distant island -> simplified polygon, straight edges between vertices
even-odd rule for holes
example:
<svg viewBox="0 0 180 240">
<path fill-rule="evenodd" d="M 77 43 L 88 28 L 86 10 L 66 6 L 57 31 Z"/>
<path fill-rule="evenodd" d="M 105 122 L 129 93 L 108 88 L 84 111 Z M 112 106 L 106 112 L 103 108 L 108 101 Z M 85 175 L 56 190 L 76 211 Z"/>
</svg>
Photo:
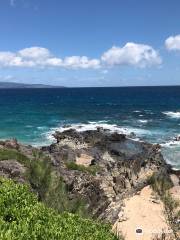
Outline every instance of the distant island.
<svg viewBox="0 0 180 240">
<path fill-rule="evenodd" d="M 54 86 L 50 85 L 38 84 L 27 84 L 23 83 L 9 82 L 0 82 L 0 89 L 5 89 L 9 88 L 7 89 L 14 88 L 66 88 L 63 86 Z"/>
</svg>

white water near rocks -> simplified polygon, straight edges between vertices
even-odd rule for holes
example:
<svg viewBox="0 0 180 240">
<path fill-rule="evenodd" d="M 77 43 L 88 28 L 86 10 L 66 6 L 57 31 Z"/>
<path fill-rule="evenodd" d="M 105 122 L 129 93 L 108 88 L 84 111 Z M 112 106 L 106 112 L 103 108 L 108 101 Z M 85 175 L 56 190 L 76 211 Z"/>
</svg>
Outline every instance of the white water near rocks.
<svg viewBox="0 0 180 240">
<path fill-rule="evenodd" d="M 22 143 L 40 146 L 52 143 L 54 140 L 52 136 L 53 132 L 57 130 L 65 130 L 64 125 L 71 125 L 79 131 L 84 131 L 88 129 L 95 129 L 99 126 L 109 130 L 127 134 L 134 132 L 136 140 L 141 140 L 153 143 L 158 143 L 162 145 L 162 151 L 166 159 L 175 167 L 180 168 L 179 148 L 179 142 L 174 140 L 180 133 L 180 87 L 158 87 L 114 88 L 79 88 L 74 89 L 69 88 L 65 89 L 40 89 L 34 90 L 28 89 L 0 90 L 0 113 L 1 117 L 0 126 L 0 139 L 6 139 L 15 138 Z"/>
<path fill-rule="evenodd" d="M 62 132 L 71 129 L 75 129 L 75 130 L 80 132 L 90 130 L 97 130 L 99 127 L 112 133 L 112 132 L 116 132 L 122 134 L 126 134 L 129 138 L 133 138 L 133 140 L 138 141 L 143 141 L 145 137 L 150 136 L 157 133 L 155 130 L 154 132 L 149 130 L 130 127 L 119 127 L 118 125 L 112 124 L 108 124 L 107 121 L 100 121 L 98 122 L 90 122 L 87 124 L 74 124 L 66 126 L 56 127 L 58 128 L 53 128 L 48 132 L 46 133 L 46 137 L 48 140 L 48 142 L 52 142 L 54 141 L 53 132 L 54 134 L 56 130 Z M 164 143 L 149 141 L 155 144 L 157 143 L 161 145 L 162 149 L 162 153 L 166 161 L 173 166 L 174 169 L 180 169 L 180 165 L 179 161 L 180 157 L 180 141 L 177 141 L 172 139 Z"/>
</svg>

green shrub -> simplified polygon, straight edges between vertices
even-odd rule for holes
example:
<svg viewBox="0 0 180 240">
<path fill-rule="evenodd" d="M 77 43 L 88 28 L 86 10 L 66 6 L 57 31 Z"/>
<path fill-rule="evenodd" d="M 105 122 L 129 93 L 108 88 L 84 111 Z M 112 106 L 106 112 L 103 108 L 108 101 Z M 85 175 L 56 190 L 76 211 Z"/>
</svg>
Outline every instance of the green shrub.
<svg viewBox="0 0 180 240">
<path fill-rule="evenodd" d="M 98 169 L 98 167 L 96 166 L 87 166 L 87 167 L 83 165 L 76 164 L 75 162 L 67 162 L 66 165 L 67 168 L 71 170 L 77 170 L 83 172 L 89 173 L 93 175 L 95 175 L 97 173 Z"/>
<path fill-rule="evenodd" d="M 45 199 L 46 195 L 49 190 L 51 182 L 51 177 L 52 171 L 50 162 L 48 158 L 36 159 L 35 157 L 35 159 L 31 161 L 29 170 L 28 175 L 29 181 L 34 190 L 38 193 L 40 199 L 43 200 Z"/>
<path fill-rule="evenodd" d="M 53 176 L 52 184 L 49 189 L 48 193 L 47 193 L 45 198 L 43 201 L 47 206 L 52 208 L 61 213 L 65 211 L 66 211 L 77 214 L 81 216 L 90 218 L 91 217 L 90 214 L 87 209 L 87 205 L 85 201 L 80 196 L 72 199 L 72 196 L 70 199 L 67 186 L 63 180 L 63 179 L 64 178 L 60 177 Z"/>
<path fill-rule="evenodd" d="M 167 176 L 162 175 L 164 174 L 160 175 L 157 175 L 159 174 L 155 173 L 149 178 L 148 182 L 156 193 L 161 196 L 163 196 L 167 190 L 169 190 L 173 185 L 169 177 Z"/>
<path fill-rule="evenodd" d="M 0 149 L 0 161 L 4 160 L 8 160 L 12 159 L 16 160 L 21 163 L 25 165 L 25 166 L 29 166 L 30 161 L 28 157 L 16 150 L 12 149 Z"/>
<path fill-rule="evenodd" d="M 38 193 L 39 200 L 43 201 L 47 207 L 54 208 L 57 212 L 61 213 L 65 211 L 78 214 L 81 216 L 91 217 L 90 216 L 86 208 L 86 205 L 84 201 L 79 197 L 73 198 L 75 199 L 70 199 L 69 196 L 67 186 L 63 180 L 63 178 L 58 176 L 58 175 L 53 169 L 49 158 L 40 151 L 36 150 L 33 154 L 34 158 L 31 162 L 30 164 L 29 175 L 29 181 L 34 190 Z"/>
<path fill-rule="evenodd" d="M 42 151 L 38 150 L 34 150 L 31 159 L 30 159 L 23 154 L 16 150 L 12 149 L 0 149 L 0 161 L 5 160 L 12 159 L 16 160 L 26 166 L 28 171 L 24 174 L 26 179 L 38 195 L 39 200 L 43 201 L 47 206 L 55 209 L 60 213 L 66 211 L 78 214 L 82 216 L 90 217 L 86 209 L 86 204 L 82 199 L 78 198 L 71 200 L 69 197 L 66 185 L 60 177 L 56 176 L 56 173 L 54 173 L 50 160 Z"/>
<path fill-rule="evenodd" d="M 167 217 L 168 224 L 170 225 L 174 235 L 175 239 L 178 239 L 179 225 L 177 222 L 180 217 L 180 211 L 178 211 L 179 205 L 180 207 L 180 202 L 174 199 L 173 198 L 169 191 L 169 190 L 173 185 L 169 177 L 167 176 L 154 174 L 150 177 L 149 182 L 149 183 L 155 192 L 158 194 L 164 205 L 166 217 Z M 163 235 L 156 239 L 172 239 L 171 236 Z"/>
<path fill-rule="evenodd" d="M 84 219 L 76 215 L 68 213 L 58 214 L 53 210 L 47 207 L 41 203 L 39 203 L 35 195 L 29 191 L 28 187 L 24 185 L 16 184 L 13 181 L 9 180 L 0 179 L 0 239 L 5 240 L 74 240 L 117 240 L 117 237 L 112 234 L 109 226 L 96 222 L 90 220 Z"/>
<path fill-rule="evenodd" d="M 168 223 L 169 223 L 173 231 L 174 235 L 176 238 L 176 239 L 180 238 L 177 236 L 180 236 L 180 227 L 178 221 L 180 218 L 180 211 L 178 210 L 180 206 L 180 202 L 177 200 L 173 199 L 172 195 L 167 191 L 161 198 L 164 203 L 166 216 L 167 216 Z"/>
</svg>

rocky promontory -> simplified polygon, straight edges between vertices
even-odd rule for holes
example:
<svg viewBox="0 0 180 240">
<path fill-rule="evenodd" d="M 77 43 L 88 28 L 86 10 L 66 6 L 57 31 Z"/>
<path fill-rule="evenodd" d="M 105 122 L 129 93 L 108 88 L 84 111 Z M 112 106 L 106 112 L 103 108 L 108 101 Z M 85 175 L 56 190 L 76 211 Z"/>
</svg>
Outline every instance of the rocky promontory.
<svg viewBox="0 0 180 240">
<path fill-rule="evenodd" d="M 53 165 L 60 169 L 59 171 L 70 190 L 70 194 L 83 196 L 88 204 L 88 208 L 93 215 L 101 219 L 105 219 L 111 222 L 115 221 L 120 210 L 122 202 L 121 201 L 125 196 L 133 194 L 141 189 L 148 184 L 149 177 L 154 173 L 167 175 L 168 166 L 165 162 L 160 152 L 160 146 L 136 141 L 129 139 L 123 134 L 111 133 L 102 129 L 95 131 L 76 132 L 78 131 L 72 129 L 62 132 L 57 132 L 53 135 L 58 142 L 42 149 L 48 154 L 50 154 Z M 78 169 L 78 166 L 84 166 L 82 170 Z"/>
<path fill-rule="evenodd" d="M 13 179 L 16 181 L 30 184 L 32 191 L 36 192 L 41 200 L 58 211 L 69 211 L 76 212 L 87 215 L 93 218 L 102 220 L 113 224 L 119 221 L 126 221 L 123 212 L 125 199 L 130 198 L 141 192 L 145 187 L 149 186 L 151 177 L 165 179 L 172 183 L 170 166 L 165 162 L 161 153 L 160 146 L 134 140 L 129 138 L 125 134 L 113 133 L 106 130 L 99 128 L 100 129 L 81 132 L 71 129 L 61 132 L 57 132 L 53 135 L 57 142 L 40 148 L 22 145 L 15 140 L 3 141 L 0 142 L 0 175 Z"/>
</svg>

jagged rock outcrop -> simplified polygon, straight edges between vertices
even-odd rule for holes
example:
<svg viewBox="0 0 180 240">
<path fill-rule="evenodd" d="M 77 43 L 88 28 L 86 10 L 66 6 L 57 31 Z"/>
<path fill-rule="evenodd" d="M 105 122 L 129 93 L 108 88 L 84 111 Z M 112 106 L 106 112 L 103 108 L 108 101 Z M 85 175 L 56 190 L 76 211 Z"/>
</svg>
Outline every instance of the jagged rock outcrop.
<svg viewBox="0 0 180 240">
<path fill-rule="evenodd" d="M 56 132 L 54 136 L 57 142 L 45 147 L 38 149 L 20 144 L 15 140 L 0 142 L 0 153 L 3 149 L 16 151 L 18 154 L 14 160 L 7 157 L 0 159 L 0 175 L 12 178 L 18 181 L 27 181 L 37 193 L 41 196 L 41 201 L 45 197 L 52 195 L 49 188 L 55 188 L 59 184 L 57 179 L 60 178 L 66 188 L 69 200 L 78 199 L 82 199 L 85 204 L 88 211 L 93 217 L 105 220 L 114 223 L 117 219 L 123 204 L 123 198 L 130 196 L 137 192 L 147 185 L 149 177 L 154 173 L 166 175 L 169 170 L 169 166 L 165 162 L 161 154 L 159 145 L 153 145 L 148 143 L 135 141 L 126 137 L 124 134 L 112 133 L 106 130 L 100 128 L 95 131 L 91 131 L 79 132 L 72 129 L 62 132 Z M 51 184 L 47 180 L 51 174 Z M 37 168 L 35 164 L 39 164 Z M 41 171 L 38 170 L 41 166 Z M 58 199 L 56 201 L 58 205 Z M 41 176 L 36 175 L 41 174 Z"/>
<path fill-rule="evenodd" d="M 130 195 L 142 189 L 147 183 L 150 176 L 155 172 L 159 174 L 166 174 L 168 170 L 168 166 L 165 162 L 161 154 L 159 145 L 154 145 L 129 139 L 123 134 L 114 133 L 101 129 L 93 131 L 78 132 L 72 129 L 62 132 L 56 132 L 54 136 L 58 142 L 49 146 L 41 149 L 51 155 L 52 163 L 59 168 L 59 171 L 68 187 L 70 195 L 75 198 L 77 196 L 82 196 L 85 200 L 92 215 L 101 219 L 106 219 L 106 221 L 114 222 L 116 220 L 122 206 L 122 200 L 125 196 Z M 84 169 L 78 169 L 78 166 L 84 165 Z M 95 169 L 95 174 L 91 174 L 91 169 Z M 73 163 L 74 165 L 69 165 Z"/>
</svg>

